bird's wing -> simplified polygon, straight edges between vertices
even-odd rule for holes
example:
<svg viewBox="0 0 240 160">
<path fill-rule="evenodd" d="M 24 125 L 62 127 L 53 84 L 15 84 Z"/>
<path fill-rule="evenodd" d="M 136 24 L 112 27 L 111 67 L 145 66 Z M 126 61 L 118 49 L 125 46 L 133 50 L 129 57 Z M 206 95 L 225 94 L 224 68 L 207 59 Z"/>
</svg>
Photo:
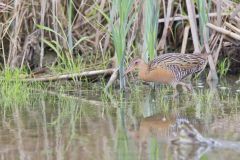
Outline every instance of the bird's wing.
<svg viewBox="0 0 240 160">
<path fill-rule="evenodd" d="M 172 53 L 168 53 L 170 54 L 164 54 L 156 58 L 152 61 L 150 62 L 149 66 L 149 70 L 153 70 L 157 68 L 163 68 L 168 70 L 174 73 L 174 74 L 178 73 L 181 78 L 182 78 L 190 74 L 201 71 L 206 61 L 206 60 L 204 57 L 196 55 L 188 54 Z"/>
</svg>

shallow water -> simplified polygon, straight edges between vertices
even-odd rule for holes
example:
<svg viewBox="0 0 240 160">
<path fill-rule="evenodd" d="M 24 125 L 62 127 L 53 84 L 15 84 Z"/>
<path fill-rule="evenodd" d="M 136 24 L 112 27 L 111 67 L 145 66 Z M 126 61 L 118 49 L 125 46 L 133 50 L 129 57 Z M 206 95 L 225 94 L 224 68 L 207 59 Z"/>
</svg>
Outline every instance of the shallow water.
<svg viewBox="0 0 240 160">
<path fill-rule="evenodd" d="M 63 94 L 57 91 L 45 92 L 34 92 L 29 103 L 22 105 L 15 104 L 9 105 L 2 104 L 0 108 L 0 115 L 1 119 L 0 128 L 0 155 L 1 159 L 15 160 L 16 159 L 50 159 L 79 159 L 86 160 L 99 159 L 110 160 L 117 159 L 121 160 L 168 159 L 225 159 L 232 160 L 239 159 L 240 151 L 233 148 L 210 148 L 188 145 L 172 145 L 170 142 L 173 136 L 172 128 L 178 118 L 183 118 L 188 119 L 201 134 L 205 137 L 236 142 L 240 141 L 240 94 L 237 90 L 240 88 L 230 81 L 224 81 L 217 85 L 208 85 L 198 81 L 194 83 L 195 93 L 182 93 L 178 98 L 174 99 L 171 97 L 172 89 L 167 87 L 157 87 L 155 91 L 151 90 L 149 86 L 132 86 L 132 90 L 122 95 L 116 91 L 109 95 L 102 93 L 97 89 L 75 90 L 70 89 Z M 92 88 L 98 88 L 93 85 Z"/>
</svg>

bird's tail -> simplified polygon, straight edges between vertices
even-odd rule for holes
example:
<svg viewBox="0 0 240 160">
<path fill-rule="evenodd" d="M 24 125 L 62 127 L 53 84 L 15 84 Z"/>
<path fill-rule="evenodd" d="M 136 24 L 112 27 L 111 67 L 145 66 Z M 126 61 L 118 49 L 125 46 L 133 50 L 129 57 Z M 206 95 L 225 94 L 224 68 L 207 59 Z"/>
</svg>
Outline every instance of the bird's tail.
<svg viewBox="0 0 240 160">
<path fill-rule="evenodd" d="M 207 59 L 210 54 L 206 53 L 207 52 L 199 53 L 194 52 L 193 54 L 196 55 L 200 56 L 202 58 Z"/>
<path fill-rule="evenodd" d="M 203 53 L 201 53 L 200 56 L 205 59 L 207 59 L 210 54 L 209 54 L 205 52 Z"/>
</svg>

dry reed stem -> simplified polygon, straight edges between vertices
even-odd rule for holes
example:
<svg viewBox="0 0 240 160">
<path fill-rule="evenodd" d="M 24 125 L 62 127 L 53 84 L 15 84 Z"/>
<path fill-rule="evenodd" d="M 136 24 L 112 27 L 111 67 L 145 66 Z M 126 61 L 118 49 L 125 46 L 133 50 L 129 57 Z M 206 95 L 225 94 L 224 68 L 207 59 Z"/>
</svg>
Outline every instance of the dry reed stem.
<svg viewBox="0 0 240 160">
<path fill-rule="evenodd" d="M 117 68 L 115 69 L 114 70 L 105 88 L 106 91 L 114 82 L 114 80 L 115 82 L 118 76 L 119 69 Z"/>
<path fill-rule="evenodd" d="M 217 78 L 216 68 L 215 65 L 216 66 L 219 54 L 220 51 L 222 47 L 222 43 L 223 41 L 224 35 L 221 35 L 221 36 L 218 48 L 217 48 L 216 52 L 213 53 L 213 61 L 211 60 L 212 61 L 210 67 L 212 67 L 209 72 L 207 78 L 207 80 L 211 80 L 215 79 L 213 80 L 217 79 L 216 76 Z M 213 67 L 212 63 L 214 64 L 214 67 Z M 214 70 L 215 68 L 215 71 L 212 70 Z"/>
<path fill-rule="evenodd" d="M 9 64 L 17 55 L 26 53 L 23 43 L 27 36 L 36 29 L 35 23 L 44 22 L 46 27 L 54 28 L 52 29 L 59 33 L 60 31 L 60 26 L 57 21 L 58 21 L 63 25 L 63 29 L 67 30 L 67 18 L 66 11 L 67 5 L 66 1 L 54 0 L 49 1 L 19 0 L 12 1 L 10 0 L 5 0 L 4 2 L 0 2 L 0 13 L 2 14 L 0 17 L 3 22 L 3 32 L 1 32 L 1 47 L 3 52 L 1 56 L 5 57 L 3 61 L 5 65 Z M 112 48 L 109 32 L 111 32 L 109 25 L 104 18 L 102 14 L 96 11 L 96 5 L 98 4 L 103 13 L 108 14 L 112 2 L 107 0 L 99 1 L 91 1 L 85 0 L 83 1 L 75 1 L 76 20 L 74 20 L 73 28 L 74 38 L 78 39 L 79 37 L 88 36 L 89 40 L 78 46 L 80 50 L 81 54 L 92 52 L 92 48 L 101 49 L 102 57 L 104 56 L 105 52 L 110 53 Z M 208 15 L 209 18 L 214 17 L 213 20 L 217 20 L 217 24 L 219 28 L 216 29 L 215 25 L 207 26 L 216 31 L 227 35 L 232 38 L 231 43 L 236 43 L 235 39 L 240 40 L 240 31 L 239 27 L 240 23 L 239 14 L 240 6 L 235 3 L 228 0 L 213 0 L 213 10 Z M 182 20 L 189 20 L 190 24 L 191 30 L 195 28 L 196 37 L 198 38 L 197 31 L 196 20 L 200 15 L 195 15 L 192 3 L 190 6 L 190 13 L 188 8 L 189 16 L 176 16 L 172 15 L 173 4 L 174 0 L 169 0 L 166 9 L 166 5 L 162 5 L 164 10 L 164 18 L 159 18 L 159 23 L 165 22 L 164 29 L 161 39 L 159 42 L 158 47 L 164 48 L 168 42 L 165 40 L 169 37 L 168 32 L 171 27 L 171 22 Z M 138 41 L 137 36 L 140 25 L 141 17 L 133 23 L 131 30 L 131 34 L 128 35 L 128 44 L 127 48 L 128 52 L 131 52 L 131 47 L 134 42 Z M 59 37 L 49 32 L 45 32 L 44 38 L 50 41 L 53 40 L 59 42 L 63 47 L 64 52 L 67 46 L 65 42 L 59 40 Z M 181 53 L 186 52 L 187 40 L 187 28 L 185 27 L 182 46 Z M 230 15 L 230 22 L 225 23 L 226 26 L 230 31 L 220 27 L 220 22 L 222 18 L 227 16 Z M 207 51 L 208 50 L 216 47 L 219 38 L 214 38 L 209 47 L 208 48 L 205 40 L 204 44 Z M 44 4 L 49 2 L 52 8 L 48 11 Z M 187 6 L 190 0 L 175 2 L 181 5 L 186 2 Z M 193 43 L 195 44 L 196 39 L 192 33 Z M 168 2 L 163 0 L 162 3 L 166 3 Z M 42 50 L 47 48 L 42 46 Z M 6 43 L 10 47 L 6 47 Z M 228 11 L 233 10 L 233 13 Z M 95 56 L 99 56 L 97 53 Z"/>
<path fill-rule="evenodd" d="M 240 4 L 238 4 L 238 5 L 231 14 L 230 17 L 232 19 L 236 16 L 237 16 L 240 11 Z"/>
<path fill-rule="evenodd" d="M 140 27 L 141 21 L 141 13 L 137 12 L 136 14 L 136 18 L 132 25 L 128 38 L 127 43 L 128 41 L 127 46 L 126 53 L 130 53 L 131 52 L 131 48 L 133 45 L 134 41 L 138 41 L 136 39 L 137 33 L 138 35 L 138 31 Z M 141 0 L 135 0 L 134 6 L 135 6 L 136 9 L 140 4 L 142 8 Z"/>
<path fill-rule="evenodd" d="M 40 1 L 41 3 L 41 9 L 40 14 L 41 12 L 40 24 L 43 26 L 45 26 L 44 20 L 45 22 L 46 7 L 47 3 L 46 0 L 42 0 Z M 44 43 L 45 42 L 41 41 L 41 45 L 40 58 L 39 66 L 42 67 L 44 54 Z M 41 30 L 41 39 L 44 39 L 44 30 Z"/>
<path fill-rule="evenodd" d="M 57 7 L 58 9 L 57 4 L 58 3 L 57 0 L 51 0 L 52 4 L 52 13 L 53 19 L 52 17 L 53 25 L 52 23 L 53 27 L 53 28 L 55 32 L 53 36 L 54 36 L 55 41 L 59 44 L 62 44 L 60 43 L 59 42 L 59 38 L 57 34 L 59 31 L 59 29 L 56 18 L 57 18 Z"/>
<path fill-rule="evenodd" d="M 237 41 L 236 40 L 230 37 L 226 36 L 224 38 L 225 41 L 228 41 L 230 44 L 228 44 L 228 46 L 233 46 L 234 44 L 235 46 L 239 46 L 240 45 L 240 42 L 239 41 Z M 231 45 L 230 45 L 231 44 Z"/>
<path fill-rule="evenodd" d="M 189 20 L 189 17 L 188 16 L 178 15 L 179 16 L 171 17 L 170 16 L 169 21 L 178 21 L 185 20 Z M 218 16 L 218 13 L 214 12 L 216 13 L 209 13 L 208 16 L 209 18 L 213 18 Z M 157 21 L 160 23 L 164 23 L 165 22 L 165 18 L 161 18 Z M 221 13 L 222 18 L 224 16 L 228 16 L 231 14 L 227 12 L 225 13 Z M 199 17 L 199 15 L 196 15 L 197 20 Z"/>
<path fill-rule="evenodd" d="M 13 31 L 9 34 L 11 34 L 10 38 L 9 53 L 7 64 L 10 65 L 13 58 L 14 57 L 17 55 L 19 47 L 19 37 L 22 26 L 23 20 L 25 16 L 26 12 L 26 9 L 24 12 L 22 6 L 23 5 L 21 0 L 17 0 L 14 2 L 14 6 L 12 18 L 12 22 L 14 22 Z"/>
<path fill-rule="evenodd" d="M 162 53 L 165 45 L 166 44 L 166 40 L 169 27 L 170 18 L 172 11 L 173 0 L 169 0 L 168 2 L 167 9 L 167 14 L 165 20 L 163 33 L 160 41 L 159 42 L 158 47 L 157 45 L 157 50 L 160 50 L 160 53 Z"/>
<path fill-rule="evenodd" d="M 221 27 L 219 26 L 221 26 L 222 18 L 221 16 L 222 10 L 221 8 L 222 0 L 218 0 L 217 7 L 217 26 Z"/>
<path fill-rule="evenodd" d="M 105 35 L 105 40 L 103 44 L 103 51 L 104 53 L 108 50 L 106 49 L 109 48 L 110 40 L 110 34 L 108 34 L 112 32 L 112 28 L 110 23 L 109 23 L 106 25 L 107 29 L 107 33 Z M 113 14 L 113 11 L 111 10 L 109 10 L 110 14 L 109 12 L 111 18 L 111 16 L 115 16 Z"/>
<path fill-rule="evenodd" d="M 219 45 L 216 52 L 213 53 L 213 59 L 216 67 L 218 58 L 221 48 L 222 48 L 222 44 L 224 37 L 224 35 L 221 35 L 219 43 Z"/>
<path fill-rule="evenodd" d="M 235 5 L 236 3 L 232 1 L 228 0 L 222 0 L 221 7 L 223 10 L 227 10 L 232 9 Z M 218 3 L 218 0 L 212 0 L 213 4 L 215 4 L 216 7 Z"/>
<path fill-rule="evenodd" d="M 2 2 L 0 2 L 0 13 L 5 13 L 10 11 L 14 8 L 13 7 L 9 5 Z"/>
<path fill-rule="evenodd" d="M 210 28 L 216 31 L 226 35 L 237 40 L 240 40 L 240 35 L 239 35 L 228 30 L 214 25 L 210 23 L 205 24 Z"/>
<path fill-rule="evenodd" d="M 96 51 L 98 48 L 99 41 L 101 32 L 100 31 L 99 29 L 96 29 L 95 44 L 94 43 L 95 47 Z M 99 5 L 100 8 L 99 8 L 102 12 L 104 9 L 104 5 L 105 7 L 106 0 L 102 0 L 100 3 L 100 7 Z M 98 13 L 97 18 L 98 23 L 100 24 L 101 23 L 102 15 L 103 14 Z"/>
<path fill-rule="evenodd" d="M 240 29 L 227 22 L 223 23 L 229 28 L 235 32 L 238 32 L 236 33 L 240 34 Z"/>
<path fill-rule="evenodd" d="M 203 30 L 203 40 L 205 49 L 208 54 L 210 54 L 210 49 L 207 36 L 206 31 L 206 27 L 204 27 Z"/>
<path fill-rule="evenodd" d="M 196 53 L 200 53 L 199 41 L 198 36 L 197 26 L 196 19 L 195 11 L 193 3 L 191 0 L 186 0 L 187 9 L 188 13 L 189 21 L 191 29 L 192 36 L 194 48 L 194 52 Z"/>
<path fill-rule="evenodd" d="M 208 82 L 209 81 L 213 80 L 217 81 L 218 79 L 217 72 L 216 74 L 216 69 L 213 59 L 212 55 L 209 55 L 208 58 L 208 62 L 210 67 L 210 71 L 211 73 L 209 77 L 207 77 Z"/>
<path fill-rule="evenodd" d="M 213 34 L 212 35 L 210 38 L 210 42 L 211 54 L 214 50 L 214 48 L 215 48 L 220 37 L 220 34 L 216 32 Z"/>
<path fill-rule="evenodd" d="M 182 54 L 186 52 L 187 43 L 189 32 L 190 27 L 191 26 L 187 25 L 184 30 L 183 42 L 182 43 L 181 52 Z"/>
<path fill-rule="evenodd" d="M 205 39 L 204 42 L 205 43 L 204 46 L 206 47 L 203 47 L 201 52 L 203 53 L 206 52 L 210 55 L 208 57 L 208 61 L 210 68 L 210 73 L 212 73 L 210 77 L 209 75 L 209 79 L 206 79 L 210 81 L 211 80 L 216 80 L 214 81 L 218 80 L 218 78 L 215 65 L 214 64 L 213 58 L 211 54 L 212 53 L 213 53 L 214 50 L 216 46 L 219 39 L 219 34 L 215 34 L 215 33 L 211 35 L 209 42 L 209 44 L 205 42 L 206 40 L 206 36 L 203 38 Z M 211 47 L 211 51 L 210 50 Z"/>
</svg>

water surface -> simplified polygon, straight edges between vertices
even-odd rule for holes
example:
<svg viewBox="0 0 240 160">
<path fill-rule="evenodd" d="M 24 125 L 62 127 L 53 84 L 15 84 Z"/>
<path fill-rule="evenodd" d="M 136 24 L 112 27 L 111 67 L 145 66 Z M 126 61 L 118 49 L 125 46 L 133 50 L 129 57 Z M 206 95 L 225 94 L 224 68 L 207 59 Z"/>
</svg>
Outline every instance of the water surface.
<svg viewBox="0 0 240 160">
<path fill-rule="evenodd" d="M 39 159 L 72 159 L 93 160 L 97 159 L 110 160 L 117 159 L 121 160 L 170 159 L 225 159 L 232 160 L 239 159 L 240 155 L 240 151 L 235 149 L 217 148 L 206 148 L 197 146 L 187 145 L 176 146 L 171 144 L 170 141 L 173 136 L 173 126 L 178 118 L 183 118 L 188 119 L 203 136 L 216 139 L 236 142 L 240 141 L 240 96 L 238 92 L 239 87 L 230 81 L 224 81 L 217 85 L 208 85 L 198 81 L 194 83 L 195 93 L 182 93 L 178 98 L 174 99 L 171 97 L 172 89 L 168 87 L 158 87 L 154 91 L 148 86 L 132 86 L 132 90 L 124 94 L 120 94 L 116 89 L 109 95 L 102 93 L 97 86 L 91 86 L 92 89 L 86 88 L 86 89 L 71 87 L 60 93 L 58 90 L 54 89 L 48 92 L 34 91 L 29 101 L 20 105 L 12 102 L 11 105 L 2 103 L 0 110 L 1 123 L 0 124 L 0 155 L 1 159 L 15 160 Z"/>
</svg>

